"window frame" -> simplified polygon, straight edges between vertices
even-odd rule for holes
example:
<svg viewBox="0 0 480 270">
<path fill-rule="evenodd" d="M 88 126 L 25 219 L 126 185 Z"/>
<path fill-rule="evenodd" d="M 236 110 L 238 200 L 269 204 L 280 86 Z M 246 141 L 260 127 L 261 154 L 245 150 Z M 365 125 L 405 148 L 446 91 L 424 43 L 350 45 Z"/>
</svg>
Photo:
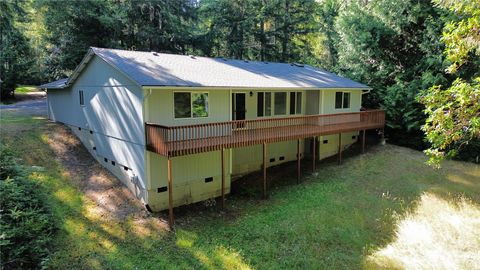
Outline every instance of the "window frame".
<svg viewBox="0 0 480 270">
<path fill-rule="evenodd" d="M 193 119 L 199 119 L 209 118 L 210 116 L 209 92 L 210 91 L 173 91 L 172 99 L 173 107 L 173 116 L 174 120 Z M 190 117 L 176 117 L 175 112 L 175 94 L 178 93 L 186 93 L 190 94 Z M 194 93 L 199 94 L 206 94 L 207 96 L 206 102 L 207 104 L 206 108 L 207 116 L 198 116 L 194 117 L 193 114 L 193 101 L 194 101 L 192 97 Z"/>
<path fill-rule="evenodd" d="M 258 91 L 256 92 L 257 100 L 257 118 L 271 117 L 275 115 L 273 115 L 272 104 L 273 103 L 272 100 L 273 100 L 272 95 L 273 92 L 271 91 Z M 263 96 L 263 109 L 262 116 L 259 116 L 258 106 L 259 102 L 259 96 L 260 92 Z M 269 115 L 267 115 L 267 97 L 266 99 L 267 94 L 269 95 L 269 99 L 270 103 L 268 107 L 269 109 Z"/>
<path fill-rule="evenodd" d="M 289 102 L 288 107 L 289 115 L 302 115 L 303 100 L 303 92 L 301 91 L 292 91 L 290 92 L 289 93 Z M 294 97 L 293 109 L 294 109 L 292 114 L 292 93 Z M 300 97 L 300 104 L 298 101 L 299 95 Z"/>
<path fill-rule="evenodd" d="M 273 104 L 273 115 L 276 116 L 284 116 L 288 115 L 289 109 L 289 100 L 288 93 L 290 92 L 284 91 L 280 91 L 278 92 L 272 92 L 274 93 Z M 285 94 L 285 101 L 284 110 L 285 110 L 283 114 L 277 114 L 276 103 L 277 100 L 276 95 L 279 94 L 283 94 L 281 93 Z"/>
<path fill-rule="evenodd" d="M 79 90 L 79 102 L 80 106 L 85 106 L 85 97 L 84 90 Z"/>
<path fill-rule="evenodd" d="M 334 106 L 335 110 L 341 110 L 350 109 L 351 107 L 351 103 L 352 91 L 336 91 L 334 96 Z M 337 93 L 341 93 L 341 107 L 338 107 L 337 109 Z M 348 94 L 348 107 L 346 107 L 344 106 L 345 98 L 345 94 Z"/>
</svg>

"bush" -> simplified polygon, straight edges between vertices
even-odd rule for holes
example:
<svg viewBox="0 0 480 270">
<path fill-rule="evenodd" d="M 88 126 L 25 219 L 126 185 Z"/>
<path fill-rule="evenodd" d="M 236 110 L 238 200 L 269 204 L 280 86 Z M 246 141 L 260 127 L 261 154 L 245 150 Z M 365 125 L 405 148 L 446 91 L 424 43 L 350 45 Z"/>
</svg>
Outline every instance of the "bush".
<svg viewBox="0 0 480 270">
<path fill-rule="evenodd" d="M 0 180 L 2 180 L 22 174 L 22 172 L 21 168 L 17 163 L 17 161 L 14 156 L 12 152 L 12 151 L 3 145 L 0 144 Z"/>
<path fill-rule="evenodd" d="M 55 231 L 55 225 L 52 213 L 46 203 L 46 198 L 40 185 L 26 179 L 20 167 L 16 162 L 11 152 L 2 148 L 1 153 L 1 160 L 0 175 L 8 178 L 0 180 L 0 269 L 36 269 L 41 268 L 42 264 L 48 257 L 50 242 Z"/>
</svg>

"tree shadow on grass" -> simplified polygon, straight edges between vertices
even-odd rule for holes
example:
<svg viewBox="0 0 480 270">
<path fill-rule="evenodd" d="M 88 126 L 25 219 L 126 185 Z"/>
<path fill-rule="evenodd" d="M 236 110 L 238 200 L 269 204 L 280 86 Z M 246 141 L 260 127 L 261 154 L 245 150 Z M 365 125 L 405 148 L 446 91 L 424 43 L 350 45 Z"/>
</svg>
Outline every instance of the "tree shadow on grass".
<svg viewBox="0 0 480 270">
<path fill-rule="evenodd" d="M 270 195 L 268 200 L 260 200 L 261 173 L 247 176 L 245 182 L 237 182 L 240 188 L 227 197 L 227 207 L 223 213 L 215 207 L 207 207 L 200 203 L 175 209 L 177 226 L 176 233 L 170 233 L 166 228 L 166 213 L 138 215 L 141 209 L 130 214 L 118 213 L 130 199 L 129 193 L 118 192 L 98 205 L 95 197 L 89 197 L 88 190 L 82 189 L 83 181 L 96 181 L 99 176 L 94 160 L 87 154 L 78 156 L 78 163 L 70 168 L 58 160 L 52 158 L 58 150 L 48 143 L 48 138 L 59 126 L 54 124 L 37 127 L 41 130 L 25 131 L 16 138 L 15 142 L 23 142 L 15 147 L 21 151 L 30 165 L 40 165 L 47 169 L 43 172 L 36 172 L 30 177 L 46 186 L 59 221 L 60 232 L 55 241 L 56 247 L 50 262 L 52 268 L 103 269 L 114 268 L 137 269 L 166 268 L 201 268 L 205 269 L 258 268 L 264 269 L 279 268 L 359 268 L 364 266 L 366 258 L 395 240 L 395 230 L 398 219 L 417 207 L 421 195 L 428 191 L 447 199 L 462 194 L 478 203 L 479 183 L 474 167 L 464 163 L 448 162 L 442 170 L 434 170 L 424 165 L 425 159 L 421 153 L 404 148 L 391 146 L 369 146 L 366 154 L 360 156 L 357 145 L 344 152 L 344 165 L 337 166 L 335 158 L 319 162 L 316 174 L 311 174 L 311 163 L 307 160 L 302 160 L 303 180 L 296 186 L 296 162 L 268 169 Z M 95 193 L 111 187 L 108 183 L 100 182 L 98 186 L 92 186 L 90 192 Z M 75 180 L 76 168 L 87 170 L 87 174 Z M 65 151 L 66 155 L 78 155 L 73 150 L 67 147 Z M 72 144 L 67 138 L 62 144 Z M 85 162 L 88 157 L 93 163 Z"/>
</svg>

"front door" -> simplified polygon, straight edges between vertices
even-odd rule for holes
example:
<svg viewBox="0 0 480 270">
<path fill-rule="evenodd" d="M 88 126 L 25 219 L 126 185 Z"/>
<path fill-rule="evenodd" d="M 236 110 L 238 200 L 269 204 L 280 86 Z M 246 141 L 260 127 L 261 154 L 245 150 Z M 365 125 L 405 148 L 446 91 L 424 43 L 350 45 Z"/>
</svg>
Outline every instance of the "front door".
<svg viewBox="0 0 480 270">
<path fill-rule="evenodd" d="M 245 120 L 246 116 L 246 103 L 245 105 L 246 99 L 246 94 L 244 93 L 232 93 L 232 120 Z"/>
</svg>

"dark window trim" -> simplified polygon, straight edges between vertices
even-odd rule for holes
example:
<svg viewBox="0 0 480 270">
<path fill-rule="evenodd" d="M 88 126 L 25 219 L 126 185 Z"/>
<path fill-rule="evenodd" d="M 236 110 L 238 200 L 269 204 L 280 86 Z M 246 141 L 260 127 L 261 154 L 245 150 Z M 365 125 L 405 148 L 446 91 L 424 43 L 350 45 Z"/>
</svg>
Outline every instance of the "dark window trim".
<svg viewBox="0 0 480 270">
<path fill-rule="evenodd" d="M 334 103 L 335 105 L 335 109 L 339 110 L 343 109 L 347 109 L 351 108 L 351 97 L 352 92 L 350 91 L 338 91 L 336 92 L 335 93 L 335 98 Z M 348 96 L 348 100 L 347 98 Z"/>
<path fill-rule="evenodd" d="M 272 115 L 272 93 L 274 93 L 275 92 L 267 91 L 260 91 L 258 92 L 257 93 L 257 117 L 271 117 Z M 267 95 L 268 95 L 270 103 L 269 105 L 267 102 Z M 261 103 L 260 100 L 260 94 L 261 96 Z M 268 108 L 271 110 L 267 111 L 267 109 Z"/>
<path fill-rule="evenodd" d="M 209 91 L 174 91 L 173 94 L 173 115 L 175 120 L 180 119 L 187 119 L 202 118 L 206 118 L 210 117 L 210 108 L 209 95 Z M 177 93 L 188 93 L 190 96 L 190 116 L 188 117 L 177 117 L 175 114 L 175 94 Z M 195 93 L 202 94 L 206 94 L 207 97 L 206 102 L 207 103 L 206 108 L 207 116 L 194 116 L 193 113 L 193 101 L 194 103 L 193 96 L 191 96 Z"/>
</svg>

